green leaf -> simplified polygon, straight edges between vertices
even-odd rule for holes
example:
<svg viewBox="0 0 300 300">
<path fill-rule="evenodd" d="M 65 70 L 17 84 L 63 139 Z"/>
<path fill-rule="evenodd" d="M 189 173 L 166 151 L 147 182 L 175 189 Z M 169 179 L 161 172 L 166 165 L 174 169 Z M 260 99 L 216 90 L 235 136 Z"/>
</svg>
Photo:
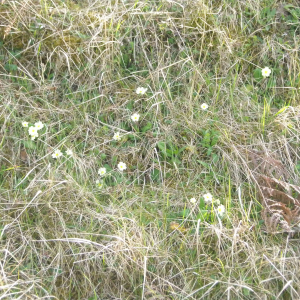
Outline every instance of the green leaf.
<svg viewBox="0 0 300 300">
<path fill-rule="evenodd" d="M 242 291 L 244 296 L 249 296 L 250 294 L 250 290 L 244 287 L 243 286 Z"/>
<path fill-rule="evenodd" d="M 255 80 L 259 81 L 263 79 L 262 72 L 263 71 L 259 68 L 256 68 L 258 69 L 255 69 L 253 73 L 253 78 L 254 76 Z"/>
<path fill-rule="evenodd" d="M 165 156 L 169 156 L 167 154 L 166 143 L 162 141 L 159 141 L 157 144 L 158 147 L 162 152 Z"/>
<path fill-rule="evenodd" d="M 36 148 L 36 143 L 30 140 L 28 141 L 24 141 L 23 143 L 25 148 L 30 149 L 36 149 L 37 147 Z"/>
<path fill-rule="evenodd" d="M 154 181 L 158 181 L 159 179 L 159 175 L 160 173 L 158 169 L 153 169 L 150 175 L 151 179 Z"/>
<path fill-rule="evenodd" d="M 4 68 L 8 71 L 16 71 L 18 69 L 17 65 L 13 64 L 5 64 Z"/>
<path fill-rule="evenodd" d="M 152 125 L 153 126 L 151 122 L 147 122 L 147 123 L 144 127 L 143 126 L 141 130 L 142 132 L 146 132 L 151 129 L 152 129 Z"/>
<path fill-rule="evenodd" d="M 210 168 L 209 164 L 203 161 L 197 160 L 198 164 L 199 163 L 203 166 L 207 168 Z"/>
<path fill-rule="evenodd" d="M 184 209 L 181 213 L 182 217 L 185 218 L 188 214 L 189 216 L 190 210 L 191 209 Z"/>
</svg>

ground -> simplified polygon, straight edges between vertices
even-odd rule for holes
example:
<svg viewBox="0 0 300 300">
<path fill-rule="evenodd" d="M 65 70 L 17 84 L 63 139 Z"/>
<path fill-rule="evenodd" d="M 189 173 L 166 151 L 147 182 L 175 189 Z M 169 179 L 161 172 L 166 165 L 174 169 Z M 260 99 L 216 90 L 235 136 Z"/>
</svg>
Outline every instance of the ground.
<svg viewBox="0 0 300 300">
<path fill-rule="evenodd" d="M 300 94 L 299 31 L 300 8 L 298 0 L 147 0 L 84 0 L 80 1 L 38 0 L 11 1 L 3 0 L 0 4 L 0 267 L 1 299 L 245 299 L 300 299 L 298 216 L 300 161 Z M 266 194 L 275 203 L 272 210 L 266 212 Z"/>
</svg>

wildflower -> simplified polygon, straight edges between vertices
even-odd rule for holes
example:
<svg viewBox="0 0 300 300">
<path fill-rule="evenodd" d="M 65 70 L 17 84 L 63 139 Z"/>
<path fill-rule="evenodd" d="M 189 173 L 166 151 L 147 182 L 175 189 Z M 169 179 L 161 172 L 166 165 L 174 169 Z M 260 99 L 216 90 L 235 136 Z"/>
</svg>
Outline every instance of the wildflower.
<svg viewBox="0 0 300 300">
<path fill-rule="evenodd" d="M 202 111 L 203 110 L 206 110 L 208 107 L 209 106 L 205 103 L 204 102 L 201 106 Z"/>
<path fill-rule="evenodd" d="M 28 130 L 29 134 L 29 135 L 34 136 L 38 136 L 37 128 L 33 126 L 31 126 L 31 128 L 30 126 Z"/>
<path fill-rule="evenodd" d="M 147 89 L 148 88 L 139 87 L 136 89 L 136 93 L 142 95 L 144 95 L 146 93 Z"/>
<path fill-rule="evenodd" d="M 205 194 L 203 196 L 205 202 L 207 203 L 211 203 L 212 201 L 212 195 L 209 193 Z"/>
<path fill-rule="evenodd" d="M 35 128 L 38 130 L 42 129 L 44 126 L 44 124 L 43 123 L 39 121 L 40 122 L 36 122 L 35 124 Z"/>
<path fill-rule="evenodd" d="M 226 210 L 224 205 L 221 204 L 221 205 L 217 207 L 217 214 L 221 217 L 225 214 Z"/>
<path fill-rule="evenodd" d="M 214 205 L 219 206 L 220 204 L 220 200 L 218 199 L 214 201 Z"/>
<path fill-rule="evenodd" d="M 52 158 L 60 158 L 58 157 L 62 156 L 62 152 L 58 149 L 57 148 L 53 154 L 52 153 Z"/>
<path fill-rule="evenodd" d="M 262 76 L 265 77 L 269 77 L 271 73 L 271 69 L 267 67 L 266 67 L 262 69 Z"/>
<path fill-rule="evenodd" d="M 120 133 L 118 132 L 116 132 L 113 137 L 113 139 L 117 141 L 121 140 Z"/>
<path fill-rule="evenodd" d="M 190 201 L 192 204 L 195 204 L 197 200 L 195 199 L 197 198 L 191 198 Z"/>
<path fill-rule="evenodd" d="M 106 169 L 107 168 L 103 167 L 98 170 L 98 174 L 101 176 L 104 176 L 106 173 Z"/>
<path fill-rule="evenodd" d="M 26 121 L 22 122 L 22 126 L 24 127 L 28 127 L 28 122 L 24 122 Z"/>
<path fill-rule="evenodd" d="M 38 135 L 39 134 L 34 134 L 36 135 L 31 135 L 31 140 L 35 140 L 36 137 L 37 139 Z"/>
<path fill-rule="evenodd" d="M 67 155 L 72 156 L 73 156 L 73 151 L 71 149 L 67 149 L 66 152 Z"/>
<path fill-rule="evenodd" d="M 126 170 L 126 168 L 127 168 L 125 163 L 121 162 L 119 162 L 119 164 L 117 166 L 120 171 Z"/>
<path fill-rule="evenodd" d="M 138 122 L 140 117 L 140 115 L 136 113 L 135 113 L 131 116 L 131 120 L 134 122 Z"/>
<path fill-rule="evenodd" d="M 104 183 L 102 180 L 96 180 L 96 185 L 97 183 L 98 188 L 102 188 Z"/>
</svg>

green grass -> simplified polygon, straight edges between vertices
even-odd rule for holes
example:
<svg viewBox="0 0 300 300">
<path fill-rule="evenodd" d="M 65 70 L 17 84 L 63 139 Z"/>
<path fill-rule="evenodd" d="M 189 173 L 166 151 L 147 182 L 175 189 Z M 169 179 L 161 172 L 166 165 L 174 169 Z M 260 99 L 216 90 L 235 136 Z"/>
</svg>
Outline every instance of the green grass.
<svg viewBox="0 0 300 300">
<path fill-rule="evenodd" d="M 91 1 L 28 0 L 24 1 L 2 1 L 0 8 L 0 242 L 0 299 L 284 299 L 299 299 L 299 241 L 284 234 L 267 234 L 260 214 L 262 207 L 257 198 L 255 180 L 244 151 L 255 149 L 274 155 L 286 166 L 293 184 L 299 185 L 300 159 L 299 93 L 300 89 L 299 30 L 300 6 L 297 0 L 253 0 L 249 1 L 225 0 L 166 1 L 162 0 L 126 1 L 115 0 Z M 207 192 L 226 207 L 226 215 L 219 219 L 213 206 L 207 206 L 202 198 Z M 45 126 L 35 141 L 31 141 L 27 128 L 22 127 L 23 120 L 32 125 L 40 120 Z M 260 70 L 266 66 L 272 70 L 270 77 L 262 78 Z M 137 86 L 149 89 L 144 95 L 136 95 Z M 119 162 L 125 162 L 128 168 L 121 173 L 117 167 Z M 105 167 L 108 173 L 102 178 L 97 174 L 100 167 Z M 51 158 L 57 148 L 64 154 L 58 159 Z M 129 118 L 135 113 L 141 114 L 136 124 Z M 112 140 L 115 132 L 121 132 L 121 141 Z M 203 103 L 209 104 L 207 111 L 200 108 Z M 73 151 L 72 157 L 65 154 L 67 148 Z M 189 200 L 194 197 L 198 200 L 194 206 Z M 96 181 L 102 179 L 102 188 L 98 187 Z"/>
</svg>

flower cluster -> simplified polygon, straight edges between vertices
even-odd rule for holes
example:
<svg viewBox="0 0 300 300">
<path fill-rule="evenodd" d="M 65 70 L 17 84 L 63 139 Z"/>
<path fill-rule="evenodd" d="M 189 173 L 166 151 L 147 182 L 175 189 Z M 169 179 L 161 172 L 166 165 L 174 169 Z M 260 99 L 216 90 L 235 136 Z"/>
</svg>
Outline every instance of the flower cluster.
<svg viewBox="0 0 300 300">
<path fill-rule="evenodd" d="M 52 158 L 56 158 L 55 159 L 60 157 L 64 154 L 60 151 L 62 150 L 57 149 L 53 152 L 52 157 Z M 73 156 L 73 151 L 71 149 L 67 149 L 65 153 L 67 154 L 65 155 L 72 156 Z"/>
<path fill-rule="evenodd" d="M 136 90 L 136 93 L 142 95 L 143 95 L 147 92 L 147 88 L 142 87 L 138 87 Z M 130 118 L 131 118 L 132 122 L 138 122 L 140 118 L 140 114 L 136 113 L 135 113 L 133 114 L 132 114 Z M 121 139 L 121 137 L 120 132 L 115 132 L 113 136 L 113 140 L 118 141 L 122 140 Z"/>
<path fill-rule="evenodd" d="M 123 171 L 127 169 L 127 167 L 125 163 L 123 162 L 119 162 L 117 166 L 118 170 L 122 172 Z M 101 167 L 100 169 L 99 167 L 98 173 L 102 178 L 106 175 L 107 171 L 105 167 Z M 104 184 L 104 180 L 100 179 L 102 180 L 96 180 L 96 183 L 99 188 L 102 188 Z"/>
<path fill-rule="evenodd" d="M 226 211 L 225 206 L 222 204 L 219 203 L 221 202 L 217 199 L 213 201 L 213 198 L 212 194 L 208 193 L 207 193 L 203 195 L 204 200 L 207 205 L 215 204 L 214 205 L 214 207 L 218 206 L 217 207 L 215 210 L 218 216 L 222 218 L 225 215 Z"/>
<path fill-rule="evenodd" d="M 212 194 L 208 193 L 207 193 L 202 196 L 206 205 L 208 206 L 213 205 L 213 208 L 217 215 L 221 218 L 226 214 L 226 210 L 224 205 L 220 203 L 221 202 L 217 199 L 213 201 L 213 197 Z M 189 200 L 191 204 L 195 205 L 197 203 L 197 199 L 193 197 Z"/>
<path fill-rule="evenodd" d="M 40 121 L 35 123 L 34 126 L 30 126 L 29 128 L 29 123 L 25 121 L 24 122 L 23 120 L 22 125 L 24 128 L 28 128 L 28 132 L 31 137 L 31 140 L 36 140 L 34 139 L 38 137 L 38 131 L 42 129 L 44 126 L 45 125 L 41 122 Z"/>
</svg>

